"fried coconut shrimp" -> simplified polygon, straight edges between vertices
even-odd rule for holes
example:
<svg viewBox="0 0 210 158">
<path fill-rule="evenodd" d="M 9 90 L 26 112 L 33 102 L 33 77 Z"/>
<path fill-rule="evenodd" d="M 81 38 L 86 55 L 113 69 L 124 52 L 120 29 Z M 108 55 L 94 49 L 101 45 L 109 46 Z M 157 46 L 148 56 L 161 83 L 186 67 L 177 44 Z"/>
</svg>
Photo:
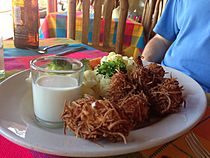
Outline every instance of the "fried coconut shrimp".
<svg viewBox="0 0 210 158">
<path fill-rule="evenodd" d="M 143 66 L 142 62 L 140 58 L 139 57 L 137 63 L 139 64 L 128 74 L 129 78 L 129 80 L 133 82 L 134 84 L 138 86 L 138 89 L 143 89 L 147 94 L 147 90 L 150 89 L 155 86 L 162 81 L 165 73 L 164 69 L 162 67 L 155 63 L 150 64 L 147 66 Z"/>
<path fill-rule="evenodd" d="M 135 86 L 129 82 L 127 74 L 119 72 L 116 73 L 112 76 L 108 92 L 108 96 L 107 97 L 110 101 L 115 103 L 117 102 L 121 99 L 127 96 L 129 92 L 133 90 L 134 88 L 135 90 Z"/>
<path fill-rule="evenodd" d="M 118 105 L 125 113 L 125 114 L 128 118 L 132 126 L 132 129 L 135 129 L 141 126 L 142 124 L 143 123 L 149 119 L 149 108 L 147 96 L 143 93 L 144 92 L 137 94 L 129 95 L 125 98 L 119 101 Z"/>
<path fill-rule="evenodd" d="M 96 100 L 94 97 L 88 96 L 83 97 L 85 98 L 79 99 L 70 103 L 65 103 L 64 114 L 63 112 L 62 118 L 65 124 L 65 128 L 64 130 L 68 129 L 72 130 L 75 134 L 77 136 L 81 137 L 85 139 L 89 139 L 94 141 L 97 140 L 104 138 L 114 142 L 119 141 L 124 141 L 125 144 L 126 142 L 126 138 L 128 135 L 131 128 L 131 127 L 128 121 L 125 116 L 121 112 L 120 114 L 120 110 L 113 106 L 110 101 L 106 100 L 107 99 L 101 100 Z"/>
<path fill-rule="evenodd" d="M 119 72 L 117 72 L 117 73 L 113 75 L 111 79 L 109 91 L 107 99 L 109 99 L 114 105 L 119 107 L 125 114 L 128 118 L 129 121 L 132 126 L 132 129 L 137 128 L 146 120 L 148 119 L 148 114 L 149 108 L 148 101 L 146 96 L 143 92 L 139 92 L 139 91 L 131 81 L 129 81 L 127 74 Z"/>
<path fill-rule="evenodd" d="M 142 90 L 143 89 L 148 89 L 148 87 L 151 87 L 153 83 L 153 77 L 151 72 L 147 69 L 143 67 L 136 67 L 129 73 L 128 77 L 129 75 L 129 80 L 133 82 L 134 85 L 138 86 L 138 89 Z"/>
<path fill-rule="evenodd" d="M 150 99 L 152 103 L 153 104 L 151 108 L 157 113 L 160 115 L 164 115 L 172 113 L 178 112 L 182 106 L 184 102 L 184 99 L 182 94 L 183 88 L 182 86 L 179 86 L 179 82 L 174 78 L 165 78 L 162 84 L 160 84 L 150 90 L 150 95 L 151 95 Z"/>
<path fill-rule="evenodd" d="M 147 68 L 148 70 L 149 68 L 149 71 L 153 72 L 157 78 L 160 78 L 158 79 L 162 80 L 165 74 L 165 71 L 162 66 L 161 66 L 156 63 L 152 63 L 148 65 Z"/>
</svg>

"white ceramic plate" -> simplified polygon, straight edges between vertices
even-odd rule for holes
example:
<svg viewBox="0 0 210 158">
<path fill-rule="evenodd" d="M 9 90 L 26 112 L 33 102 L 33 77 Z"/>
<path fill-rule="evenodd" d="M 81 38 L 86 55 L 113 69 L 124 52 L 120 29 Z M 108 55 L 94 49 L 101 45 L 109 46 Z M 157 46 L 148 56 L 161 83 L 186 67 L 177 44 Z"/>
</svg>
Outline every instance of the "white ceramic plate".
<svg viewBox="0 0 210 158">
<path fill-rule="evenodd" d="M 127 144 L 121 143 L 112 143 L 104 141 L 96 143 L 76 137 L 72 135 L 64 135 L 63 129 L 49 129 L 41 127 L 36 123 L 33 113 L 32 97 L 30 84 L 25 81 L 29 74 L 29 72 L 25 71 L 12 76 L 0 84 L 0 131 L 3 136 L 15 143 L 30 149 L 42 152 L 56 155 L 80 157 L 88 157 L 107 156 L 124 154 L 138 151 L 150 148 L 170 141 L 180 136 L 193 127 L 200 119 L 204 113 L 206 108 L 206 99 L 205 94 L 201 87 L 193 80 L 189 77 L 171 68 L 165 68 L 173 77 L 177 77 L 181 85 L 184 85 L 184 94 L 186 98 L 186 108 L 184 108 L 178 113 L 169 115 L 160 121 L 144 128 L 132 131 L 129 135 Z"/>
</svg>

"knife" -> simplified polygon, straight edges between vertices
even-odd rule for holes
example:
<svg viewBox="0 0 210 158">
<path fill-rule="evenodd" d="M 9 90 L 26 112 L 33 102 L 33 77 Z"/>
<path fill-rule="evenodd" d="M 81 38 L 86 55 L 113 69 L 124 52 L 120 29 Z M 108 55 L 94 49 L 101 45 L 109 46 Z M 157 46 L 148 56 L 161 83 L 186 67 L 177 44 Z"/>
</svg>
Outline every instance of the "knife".
<svg viewBox="0 0 210 158">
<path fill-rule="evenodd" d="M 62 56 L 70 54 L 76 52 L 87 49 L 83 46 L 79 46 L 81 47 L 76 47 L 66 50 L 63 51 L 53 55 L 57 56 Z"/>
</svg>

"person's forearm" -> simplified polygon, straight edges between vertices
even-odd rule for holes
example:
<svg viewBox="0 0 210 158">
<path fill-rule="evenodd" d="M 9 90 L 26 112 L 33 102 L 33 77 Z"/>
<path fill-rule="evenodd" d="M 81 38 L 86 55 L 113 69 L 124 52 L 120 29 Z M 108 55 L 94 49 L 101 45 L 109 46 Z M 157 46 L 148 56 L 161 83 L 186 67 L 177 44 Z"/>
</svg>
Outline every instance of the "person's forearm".
<svg viewBox="0 0 210 158">
<path fill-rule="evenodd" d="M 147 44 L 143 51 L 142 56 L 143 59 L 147 61 L 160 63 L 162 61 L 167 50 L 171 44 L 172 43 L 166 40 L 162 37 L 158 35 L 155 35 Z"/>
</svg>

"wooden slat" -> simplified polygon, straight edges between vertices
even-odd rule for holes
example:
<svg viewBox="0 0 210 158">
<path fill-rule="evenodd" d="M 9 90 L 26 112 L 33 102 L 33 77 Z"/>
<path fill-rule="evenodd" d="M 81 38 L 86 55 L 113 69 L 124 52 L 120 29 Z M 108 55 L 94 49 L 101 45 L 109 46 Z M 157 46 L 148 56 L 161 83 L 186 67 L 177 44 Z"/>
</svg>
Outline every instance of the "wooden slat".
<svg viewBox="0 0 210 158">
<path fill-rule="evenodd" d="M 76 23 L 76 0 L 68 0 L 68 9 L 67 24 L 67 38 L 70 38 L 75 39 Z"/>
<path fill-rule="evenodd" d="M 163 7 L 163 0 L 160 0 L 159 5 L 159 9 L 157 22 L 159 20 L 161 15 L 162 15 Z"/>
<path fill-rule="evenodd" d="M 120 0 L 115 0 L 114 8 L 117 8 L 120 4 Z"/>
<path fill-rule="evenodd" d="M 148 15 L 150 10 L 150 6 L 149 3 L 150 5 L 149 1 L 151 0 L 146 0 L 145 3 L 145 4 L 142 17 L 142 23 L 144 31 L 144 39 L 146 42 L 148 37 L 147 33 L 149 30 L 148 21 L 150 20 Z"/>
<path fill-rule="evenodd" d="M 165 7 L 166 6 L 167 0 L 163 0 L 163 11 Z"/>
<path fill-rule="evenodd" d="M 157 22 L 161 16 L 165 7 L 167 0 L 146 0 L 145 3 L 142 19 L 142 24 L 144 28 L 144 36 L 145 44 L 156 34 L 153 31 L 153 29 Z"/>
<path fill-rule="evenodd" d="M 142 24 L 144 24 L 146 19 L 146 15 L 147 11 L 146 13 L 148 5 L 148 0 L 145 0 L 144 7 L 142 15 Z"/>
<path fill-rule="evenodd" d="M 116 47 L 116 53 L 122 54 L 123 45 L 124 33 L 125 32 L 126 20 L 127 18 L 129 5 L 128 0 L 121 0 L 120 3 L 120 15 L 118 25 L 117 32 Z"/>
<path fill-rule="evenodd" d="M 94 21 L 93 30 L 93 34 L 92 38 L 93 46 L 98 46 L 99 44 L 100 35 L 101 19 L 101 13 L 102 5 L 101 0 L 96 0 L 94 4 Z"/>
<path fill-rule="evenodd" d="M 57 0 L 48 0 L 47 3 L 47 13 L 56 12 L 57 12 Z"/>
<path fill-rule="evenodd" d="M 154 11 L 153 15 L 153 19 L 151 21 L 152 25 L 151 23 L 151 28 L 150 29 L 154 27 L 160 15 L 160 13 L 162 9 L 162 0 L 157 0 Z"/>
<path fill-rule="evenodd" d="M 76 11 L 81 11 L 82 8 L 83 2 L 82 0 L 76 0 Z"/>
<path fill-rule="evenodd" d="M 144 7 L 142 23 L 144 28 L 144 34 L 145 42 L 146 44 L 149 40 L 150 36 L 150 32 L 152 23 L 153 15 L 156 3 L 157 0 L 146 0 L 145 3 L 145 7 Z"/>
<path fill-rule="evenodd" d="M 88 37 L 89 23 L 90 19 L 89 21 L 90 9 L 90 1 L 88 0 L 84 0 L 83 3 L 83 14 L 82 29 L 82 43 L 88 44 Z"/>
<path fill-rule="evenodd" d="M 162 5 L 162 0 L 157 0 L 156 3 L 154 11 L 152 21 L 151 19 L 151 24 L 150 28 L 148 32 L 148 42 L 150 38 L 154 36 L 155 32 L 154 34 L 153 29 L 156 24 L 158 20 L 161 15 L 162 9 L 163 3 Z"/>
<path fill-rule="evenodd" d="M 90 4 L 93 5 L 95 1 L 94 0 L 90 0 Z"/>
<path fill-rule="evenodd" d="M 111 26 L 112 18 L 112 12 L 114 8 L 114 6 L 115 0 L 105 0 L 104 5 L 104 22 L 105 20 L 104 31 L 103 46 L 105 47 L 109 47 L 110 35 Z"/>
</svg>

